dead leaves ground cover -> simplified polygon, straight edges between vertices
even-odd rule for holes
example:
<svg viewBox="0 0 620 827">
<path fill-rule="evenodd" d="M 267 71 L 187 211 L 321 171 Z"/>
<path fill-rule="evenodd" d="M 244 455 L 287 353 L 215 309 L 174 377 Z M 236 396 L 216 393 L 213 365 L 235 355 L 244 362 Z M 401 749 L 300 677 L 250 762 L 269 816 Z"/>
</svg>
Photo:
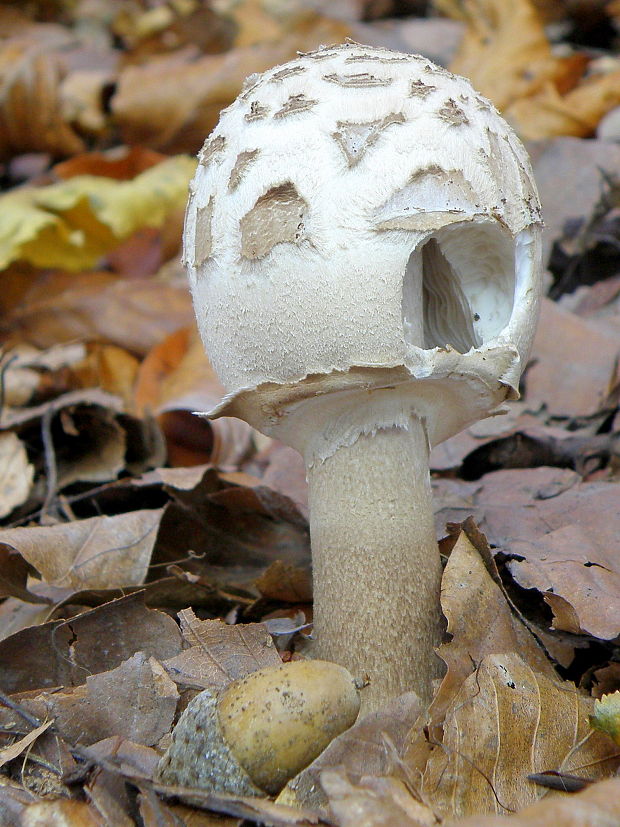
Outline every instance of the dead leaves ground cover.
<svg viewBox="0 0 620 827">
<path fill-rule="evenodd" d="M 0 307 L 0 823 L 10 825 L 237 825 L 241 824 L 434 825 L 598 825 L 620 823 L 619 745 L 589 723 L 597 699 L 620 689 L 620 554 L 619 409 L 620 295 L 618 147 L 592 138 L 602 117 L 618 106 L 617 3 L 580 4 L 504 3 L 494 0 L 436 1 L 463 37 L 456 55 L 443 54 L 503 111 L 530 144 L 548 224 L 549 291 L 521 399 L 506 416 L 482 422 L 434 450 L 432 461 L 438 535 L 445 564 L 441 599 L 448 629 L 440 654 L 447 668 L 427 715 L 413 694 L 403 696 L 341 736 L 273 802 L 162 788 L 152 778 L 175 721 L 194 694 L 296 656 L 312 618 L 306 491 L 302 465 L 296 455 L 232 419 L 209 423 L 192 412 L 211 408 L 223 392 L 198 342 L 179 258 L 180 231 L 193 156 L 246 76 L 322 43 L 352 38 L 398 48 L 427 39 L 448 21 L 432 16 L 387 19 L 391 14 L 420 13 L 420 3 L 348 4 L 240 2 L 56 2 L 0 5 L 0 146 L 3 192 L 0 196 Z"/>
</svg>

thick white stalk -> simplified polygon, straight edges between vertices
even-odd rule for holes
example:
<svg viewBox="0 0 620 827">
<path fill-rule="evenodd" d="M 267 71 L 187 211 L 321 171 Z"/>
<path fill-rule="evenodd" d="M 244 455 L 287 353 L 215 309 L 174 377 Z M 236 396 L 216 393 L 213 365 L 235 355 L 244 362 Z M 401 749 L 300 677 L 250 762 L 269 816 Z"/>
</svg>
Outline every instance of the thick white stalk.
<svg viewBox="0 0 620 827">
<path fill-rule="evenodd" d="M 316 656 L 335 661 L 347 667 L 357 677 L 369 676 L 371 683 L 362 694 L 364 711 L 371 711 L 397 695 L 413 689 L 428 703 L 432 690 L 431 681 L 441 673 L 441 664 L 434 652 L 441 635 L 440 589 L 441 567 L 434 527 L 429 472 L 427 435 L 420 420 L 413 416 L 410 428 L 395 427 L 360 436 L 353 445 L 339 448 L 332 456 L 308 469 L 314 592 L 314 631 Z"/>
</svg>

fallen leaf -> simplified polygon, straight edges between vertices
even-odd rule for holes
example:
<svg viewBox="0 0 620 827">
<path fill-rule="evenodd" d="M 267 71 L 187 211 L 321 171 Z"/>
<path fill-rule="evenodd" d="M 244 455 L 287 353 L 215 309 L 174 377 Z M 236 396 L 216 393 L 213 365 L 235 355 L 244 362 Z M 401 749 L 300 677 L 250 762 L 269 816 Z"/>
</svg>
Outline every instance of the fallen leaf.
<svg viewBox="0 0 620 827">
<path fill-rule="evenodd" d="M 303 459 L 299 452 L 274 440 L 265 451 L 253 459 L 257 462 L 268 462 L 261 476 L 264 484 L 293 500 L 304 517 L 308 518 L 308 489 L 305 464 Z"/>
<path fill-rule="evenodd" d="M 144 827 L 241 827 L 243 819 L 210 814 L 206 812 L 178 804 L 165 803 L 151 790 L 145 789 L 138 797 L 139 808 L 140 814 Z"/>
<path fill-rule="evenodd" d="M 44 623 L 49 619 L 49 604 L 40 597 L 41 603 L 26 602 L 20 599 L 10 597 L 0 602 L 0 641 L 1 641 L 24 629 Z M 27 593 L 29 599 L 33 600 L 38 596 Z"/>
<path fill-rule="evenodd" d="M 88 345 L 84 358 L 71 366 L 71 380 L 79 387 L 99 387 L 105 391 L 123 399 L 125 410 L 132 410 L 133 392 L 140 364 L 138 359 L 127 350 L 117 345 L 93 343 Z"/>
<path fill-rule="evenodd" d="M 39 599 L 28 590 L 27 586 L 30 569 L 23 556 L 15 550 L 0 543 L 0 598 L 15 597 L 27 602 L 39 602 Z"/>
<path fill-rule="evenodd" d="M 544 651 L 511 606 L 502 588 L 492 560 L 485 560 L 465 531 L 461 531 L 447 561 L 442 580 L 441 596 L 442 608 L 448 622 L 447 629 L 451 641 L 441 645 L 437 653 L 447 665 L 447 671 L 429 710 L 431 725 L 441 724 L 446 710 L 467 677 L 475 672 L 477 666 L 485 656 L 505 652 L 518 651 L 533 668 L 549 677 L 555 676 L 555 672 Z"/>
<path fill-rule="evenodd" d="M 620 778 L 601 781 L 574 795 L 565 795 L 542 800 L 510 816 L 473 816 L 458 822 L 458 827 L 548 827 L 551 823 L 564 827 L 612 827 L 620 818 Z"/>
<path fill-rule="evenodd" d="M 422 710 L 422 705 L 416 693 L 406 693 L 393 700 L 378 711 L 358 720 L 351 728 L 334 739 L 317 759 L 288 783 L 278 797 L 278 802 L 294 806 L 303 806 L 318 810 L 324 817 L 329 817 L 329 806 L 334 804 L 321 787 L 325 771 L 336 769 L 344 771 L 353 785 L 360 784 L 363 778 L 389 776 L 399 771 L 398 758 L 404 747 L 407 734 L 418 718 Z"/>
<path fill-rule="evenodd" d="M 586 138 L 594 134 L 597 126 L 605 114 L 620 105 L 620 70 L 592 74 L 582 80 L 576 88 L 570 89 L 563 95 L 555 83 L 547 83 L 529 97 L 515 101 L 504 110 L 505 116 L 523 139 L 536 140 L 557 136 L 572 136 Z"/>
<path fill-rule="evenodd" d="M 94 266 L 103 255 L 140 227 L 162 227 L 171 212 L 185 204 L 188 183 L 195 167 L 194 159 L 181 155 L 167 160 L 142 172 L 130 181 L 119 181 L 92 175 L 76 176 L 62 182 L 44 187 L 29 187 L 12 191 L 0 197 L 0 269 L 14 261 L 22 260 L 43 268 L 59 268 L 75 271 Z"/>
<path fill-rule="evenodd" d="M 135 403 L 138 413 L 152 412 L 157 418 L 167 440 L 169 462 L 173 465 L 194 465 L 209 461 L 221 467 L 237 468 L 241 460 L 250 450 L 254 430 L 246 423 L 238 419 L 226 417 L 211 422 L 201 416 L 195 416 L 196 412 L 208 412 L 217 405 L 226 392 L 212 368 L 194 324 L 179 330 L 167 337 L 148 354 L 140 367 L 135 388 Z"/>
<path fill-rule="evenodd" d="M 271 564 L 263 574 L 255 581 L 255 585 L 261 595 L 267 599 L 291 603 L 310 603 L 312 599 L 312 582 L 310 569 L 295 566 L 278 560 Z"/>
<path fill-rule="evenodd" d="M 217 620 L 199 620 L 190 608 L 179 612 L 179 617 L 183 639 L 188 648 L 164 664 L 170 676 L 178 683 L 185 682 L 206 687 L 222 688 L 232 681 L 269 666 L 279 666 L 282 662 L 271 636 L 263 624 L 245 624 L 229 625 Z"/>
<path fill-rule="evenodd" d="M 19 739 L 14 743 L 9 746 L 0 749 L 0 768 L 7 763 L 20 755 L 30 746 L 36 741 L 38 737 L 48 730 L 54 722 L 53 719 L 45 722 L 32 730 L 26 735 Z"/>
<path fill-rule="evenodd" d="M 590 718 L 590 723 L 593 728 L 606 734 L 620 747 L 620 690 L 608 695 L 604 695 L 600 700 L 595 700 L 594 705 L 594 711 Z"/>
<path fill-rule="evenodd" d="M 0 78 L 2 90 L 0 97 L 0 158 L 5 159 L 12 155 L 27 152 L 49 152 L 54 155 L 69 155 L 80 152 L 84 149 L 83 139 L 67 123 L 63 113 L 61 86 L 65 70 L 58 55 L 42 46 L 38 38 L 24 36 L 5 41 L 0 52 Z M 64 46 L 69 38 L 67 33 Z"/>
<path fill-rule="evenodd" d="M 55 164 L 53 168 L 54 175 L 59 178 L 65 180 L 82 175 L 99 176 L 105 178 L 123 181 L 132 180 L 138 175 L 165 160 L 167 156 L 144 147 L 116 147 L 113 152 L 91 152 L 78 154 L 65 161 Z"/>
<path fill-rule="evenodd" d="M 601 173 L 611 177 L 620 166 L 620 146 L 611 142 L 593 139 L 585 140 L 567 136 L 562 136 L 528 145 L 540 196 L 545 223 L 545 230 L 543 234 L 543 260 L 547 263 L 554 242 L 562 235 L 566 223 L 571 219 L 585 219 L 590 216 L 601 196 L 602 178 Z"/>
<path fill-rule="evenodd" d="M 166 489 L 174 500 L 167 507 L 162 520 L 154 563 L 167 563 L 187 554 L 187 550 L 209 549 L 204 560 L 198 559 L 183 564 L 187 570 L 229 589 L 243 589 L 246 597 L 257 596 L 253 583 L 275 559 L 301 567 L 309 565 L 310 555 L 309 531 L 306 522 L 292 501 L 262 485 L 260 481 L 242 474 L 219 474 L 214 468 L 208 468 L 195 488 L 182 490 L 171 486 Z M 246 487 L 249 480 L 255 488 Z"/>
<path fill-rule="evenodd" d="M 114 343 L 132 352 L 143 355 L 170 332 L 190 323 L 193 318 L 190 295 L 184 280 L 176 284 L 156 279 L 127 280 L 109 272 L 91 271 L 74 274 L 55 271 L 32 277 L 30 288 L 26 290 L 21 302 L 3 314 L 0 327 L 5 336 L 16 335 L 41 347 L 79 340 L 98 340 Z"/>
<path fill-rule="evenodd" d="M 0 543 L 19 552 L 26 561 L 37 569 L 46 583 L 74 591 L 81 589 L 141 585 L 146 575 L 163 510 L 147 510 L 130 512 L 126 514 L 72 521 L 58 525 L 0 530 Z"/>
<path fill-rule="evenodd" d="M 275 827 L 309 827 L 320 822 L 318 815 L 312 811 L 280 805 L 268 799 L 211 793 L 188 787 L 155 784 L 153 789 L 167 797 L 172 797 L 184 803 L 225 815 L 236 816 L 261 825 L 266 824 Z"/>
<path fill-rule="evenodd" d="M 180 652 L 180 633 L 174 620 L 162 612 L 146 608 L 142 603 L 142 595 L 137 593 L 113 601 L 65 620 L 55 620 L 21 630 L 0 642 L 0 666 L 3 692 L 12 693 L 63 686 L 77 686 L 84 683 L 87 676 L 112 669 L 140 651 L 161 661 L 171 658 Z"/>
<path fill-rule="evenodd" d="M 599 546 L 596 533 L 589 533 L 576 522 L 530 540 L 514 540 L 510 543 L 508 569 L 522 588 L 539 590 L 554 612 L 553 628 L 576 634 L 588 634 L 603 640 L 613 640 L 620 634 L 620 617 L 617 609 L 620 604 L 620 568 L 617 563 L 617 550 Z M 555 598 L 559 598 L 572 609 L 567 616 Z"/>
<path fill-rule="evenodd" d="M 447 818 L 490 813 L 512 813 L 544 796 L 544 790 L 527 779 L 528 774 L 554 769 L 595 779 L 608 777 L 618 765 L 617 748 L 608 738 L 589 729 L 588 717 L 593 708 L 593 700 L 579 693 L 572 683 L 554 680 L 535 672 L 516 654 L 499 654 L 486 656 L 462 685 L 446 712 L 442 739 L 430 756 L 423 777 L 423 796 L 433 809 Z"/>
<path fill-rule="evenodd" d="M 450 65 L 450 71 L 467 76 L 478 91 L 490 98 L 499 109 L 503 109 L 515 100 L 530 95 L 545 81 L 556 77 L 558 60 L 554 58 L 541 21 L 529 0 L 515 0 L 509 5 L 498 0 L 469 0 L 466 4 L 455 0 L 437 0 L 438 7 L 444 12 L 466 23 L 466 29 L 458 51 Z"/>
<path fill-rule="evenodd" d="M 540 319 L 532 349 L 533 364 L 528 368 L 525 379 L 526 385 L 525 398 L 529 407 L 545 404 L 551 413 L 563 415 L 582 416 L 597 412 L 608 394 L 610 381 L 614 376 L 616 360 L 620 351 L 620 344 L 617 337 L 601 329 L 597 323 L 577 316 L 559 307 L 555 302 L 543 299 Z"/>
<path fill-rule="evenodd" d="M 84 802 L 64 799 L 58 799 L 53 801 L 42 801 L 28 805 L 21 816 L 20 827 L 109 827 L 109 823 L 104 820 L 91 805 Z"/>
<path fill-rule="evenodd" d="M 492 100 L 523 138 L 538 139 L 558 135 L 591 136 L 605 113 L 620 103 L 620 71 L 600 72 L 584 78 L 584 73 L 590 61 L 586 54 L 574 53 L 564 58 L 553 53 L 542 22 L 531 0 L 514 0 L 510 5 L 498 0 L 468 0 L 467 4 L 452 0 L 437 0 L 442 10 L 466 22 L 466 30 L 460 47 L 450 66 L 451 71 L 467 76 L 477 90 Z"/>
<path fill-rule="evenodd" d="M 342 42 L 350 33 L 349 27 L 344 23 L 310 15 L 295 30 L 283 34 L 273 41 L 265 41 L 219 54 L 196 57 L 194 50 L 182 49 L 169 55 L 156 57 L 142 65 L 128 66 L 120 72 L 117 89 L 111 103 L 115 119 L 120 126 L 126 144 L 142 144 L 164 152 L 197 152 L 218 121 L 220 111 L 236 98 L 246 77 L 292 59 L 300 51 L 309 51 L 323 43 Z M 155 98 L 158 103 L 157 108 L 151 104 Z"/>
<path fill-rule="evenodd" d="M 53 719 L 59 734 L 70 743 L 86 746 L 118 734 L 136 743 L 152 747 L 172 728 L 178 697 L 176 686 L 168 677 L 163 667 L 156 659 L 138 652 L 114 669 L 86 677 L 86 683 L 71 689 L 42 695 L 23 702 L 24 706 L 40 718 L 46 715 Z"/>
<path fill-rule="evenodd" d="M 4 517 L 11 513 L 17 506 L 22 504 L 27 500 L 31 490 L 34 476 L 34 467 L 29 461 L 24 443 L 12 432 L 0 433 L 0 517 Z"/>
<path fill-rule="evenodd" d="M 368 777 L 358 784 L 352 784 L 343 772 L 334 769 L 324 771 L 321 775 L 321 782 L 329 799 L 330 808 L 336 816 L 341 827 L 407 827 L 432 827 L 440 823 L 429 808 L 415 799 L 402 781 L 394 778 Z"/>
</svg>

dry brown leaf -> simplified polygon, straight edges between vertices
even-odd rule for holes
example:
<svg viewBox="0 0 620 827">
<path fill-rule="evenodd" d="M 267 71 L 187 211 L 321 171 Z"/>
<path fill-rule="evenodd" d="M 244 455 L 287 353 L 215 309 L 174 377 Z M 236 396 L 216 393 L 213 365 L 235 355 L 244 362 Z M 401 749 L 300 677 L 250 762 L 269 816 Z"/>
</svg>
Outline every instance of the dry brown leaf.
<svg viewBox="0 0 620 827">
<path fill-rule="evenodd" d="M 617 749 L 610 739 L 589 729 L 589 715 L 593 709 L 594 700 L 580 694 L 573 684 L 551 679 L 533 671 L 517 654 L 492 654 L 483 659 L 474 673 L 468 677 L 452 700 L 445 717 L 442 743 L 437 744 L 428 761 L 423 778 L 423 795 L 435 811 L 447 818 L 492 813 L 512 813 L 544 796 L 545 790 L 527 779 L 528 774 L 555 769 L 593 779 L 608 777 L 618 765 Z"/>
<path fill-rule="evenodd" d="M 591 536 L 596 536 L 598 545 L 610 554 L 620 551 L 620 516 L 618 508 L 620 485 L 612 481 L 581 481 L 579 475 L 567 469 L 542 467 L 531 469 L 505 470 L 488 473 L 476 482 L 436 479 L 434 489 L 438 509 L 437 518 L 443 527 L 446 521 L 461 522 L 467 515 L 472 515 L 492 545 L 497 546 L 510 553 L 511 543 L 516 540 L 535 541 L 548 533 L 579 522 L 581 529 Z"/>
<path fill-rule="evenodd" d="M 0 544 L 0 599 L 7 597 L 16 597 L 23 601 L 38 603 L 39 599 L 28 590 L 27 585 L 30 568 L 22 556 L 14 550 Z"/>
<path fill-rule="evenodd" d="M 10 693 L 64 686 L 78 686 L 84 683 L 87 676 L 115 668 L 139 651 L 155 658 L 160 662 L 177 655 L 181 647 L 179 630 L 174 620 L 163 612 L 147 609 L 142 603 L 142 596 L 138 592 L 74 616 L 69 621 L 57 620 L 30 627 L 16 633 L 0 642 L 0 669 L 3 691 Z"/>
<path fill-rule="evenodd" d="M 65 71 L 61 59 L 36 37 L 17 37 L 3 44 L 0 50 L 0 158 L 5 159 L 12 155 L 27 152 L 48 152 L 55 156 L 65 156 L 83 151 L 84 144 L 81 138 L 66 121 L 62 108 L 61 86 Z"/>
<path fill-rule="evenodd" d="M 274 440 L 269 445 L 255 460 L 262 463 L 266 460 L 267 464 L 261 476 L 263 483 L 273 489 L 285 495 L 294 501 L 302 514 L 308 518 L 308 489 L 304 459 L 297 451 Z"/>
<path fill-rule="evenodd" d="M 538 802 L 507 818 L 503 816 L 474 816 L 454 823 L 450 822 L 446 827 L 474 827 L 549 827 L 549 825 L 561 825 L 561 827 L 613 827 L 620 822 L 620 779 L 616 778 L 599 782 L 576 794 L 557 796 Z"/>
<path fill-rule="evenodd" d="M 451 637 L 450 642 L 442 645 L 437 652 L 447 665 L 447 671 L 429 710 L 431 725 L 441 724 L 447 709 L 467 677 L 475 672 L 476 666 L 485 656 L 505 652 L 518 651 L 533 668 L 549 677 L 556 676 L 553 667 L 534 637 L 513 611 L 500 585 L 496 571 L 493 577 L 487 567 L 495 565 L 487 557 L 487 564 L 467 534 L 463 530 L 459 535 L 447 561 L 442 580 L 441 596 L 442 608 L 448 622 L 447 630 Z"/>
<path fill-rule="evenodd" d="M 46 583 L 72 591 L 90 588 L 109 588 L 142 584 L 146 575 L 163 510 L 135 511 L 108 517 L 98 517 L 50 526 L 16 528 L 0 531 L 0 543 L 19 552 L 25 560 L 37 569 Z"/>
<path fill-rule="evenodd" d="M 86 355 L 86 348 L 81 342 L 54 346 L 42 351 L 27 342 L 21 342 L 7 349 L 2 362 L 3 387 L 4 391 L 3 398 L 4 408 L 20 407 L 29 403 L 35 393 L 44 393 L 48 390 L 49 384 L 55 381 L 55 374 L 60 373 L 84 359 Z"/>
<path fill-rule="evenodd" d="M 220 588 L 244 591 L 247 598 L 256 595 L 253 583 L 275 559 L 301 567 L 309 565 L 310 547 L 307 523 L 292 501 L 261 484 L 260 480 L 239 473 L 221 474 L 211 468 L 202 474 L 199 484 L 188 490 L 171 486 L 166 489 L 173 499 L 162 520 L 154 563 L 165 563 L 179 559 L 179 551 L 209 549 L 206 560 L 196 560 L 183 566 L 191 572 L 220 584 Z M 255 488 L 246 487 L 249 481 Z"/>
<path fill-rule="evenodd" d="M 186 804 L 206 809 L 217 813 L 244 818 L 253 823 L 270 825 L 272 827 L 310 827 L 319 823 L 318 815 L 312 811 L 280 805 L 268 799 L 212 793 L 190 787 L 155 784 L 154 789 L 168 797 L 172 797 Z"/>
<path fill-rule="evenodd" d="M 23 784 L 18 784 L 12 781 L 8 778 L 3 778 L 3 782 L 0 786 L 0 813 L 5 820 L 7 827 L 21 827 L 22 824 L 21 817 L 28 805 L 40 799 L 33 793 L 24 788 Z"/>
<path fill-rule="evenodd" d="M 311 573 L 309 569 L 296 566 L 277 560 L 255 581 L 255 586 L 263 597 L 272 600 L 294 603 L 309 603 L 312 599 L 312 584 Z"/>
<path fill-rule="evenodd" d="M 590 136 L 605 113 L 620 103 L 620 72 L 601 73 L 582 80 L 583 73 L 589 61 L 585 55 L 577 54 L 561 58 L 553 54 L 537 11 L 530 0 L 514 0 L 510 4 L 500 0 L 439 0 L 440 7 L 449 14 L 465 20 L 467 27 L 459 51 L 449 67 L 456 73 L 466 75 L 480 92 L 490 98 L 524 138 L 537 139 L 559 135 Z"/>
<path fill-rule="evenodd" d="M 572 416 L 582 416 L 597 412 L 609 391 L 609 383 L 614 374 L 615 364 L 620 348 L 617 337 L 605 332 L 596 322 L 581 318 L 563 309 L 549 299 L 545 299 L 542 304 L 541 316 L 532 351 L 533 362 L 526 375 L 526 399 L 529 406 L 545 404 L 551 413 Z"/>
<path fill-rule="evenodd" d="M 0 604 L 0 641 L 1 641 L 26 628 L 36 626 L 47 621 L 49 617 L 49 605 L 45 603 L 29 603 L 17 598 L 6 598 Z"/>
<path fill-rule="evenodd" d="M 140 651 L 115 669 L 86 677 L 86 683 L 67 691 L 48 693 L 24 702 L 25 706 L 41 719 L 46 715 L 53 719 L 59 734 L 70 743 L 87 746 L 103 739 L 118 735 L 139 744 L 153 746 L 171 729 L 179 696 L 175 685 L 159 662 Z"/>
<path fill-rule="evenodd" d="M 203 811 L 178 804 L 165 803 L 151 790 L 145 788 L 138 798 L 140 814 L 144 827 L 241 827 L 243 819 L 210 814 Z"/>
<path fill-rule="evenodd" d="M 362 778 L 386 776 L 399 773 L 398 758 L 403 748 L 406 736 L 418 717 L 422 709 L 421 701 L 415 693 L 406 693 L 387 704 L 379 711 L 364 717 L 335 739 L 314 762 L 288 783 L 278 798 L 278 802 L 296 806 L 303 806 L 318 810 L 325 816 L 329 815 L 328 799 L 321 786 L 323 775 L 327 770 L 342 769 L 353 784 L 360 784 Z M 367 791 L 360 791 L 360 795 L 365 795 Z"/>
<path fill-rule="evenodd" d="M 600 121 L 605 114 L 620 104 L 620 71 L 611 71 L 605 73 L 593 74 L 565 94 L 561 94 L 553 83 L 546 83 L 531 96 L 517 100 L 507 106 L 503 113 L 524 140 L 538 140 L 558 136 L 588 137 L 594 134 Z"/>
<path fill-rule="evenodd" d="M 118 147 L 112 152 L 89 152 L 76 155 L 65 161 L 54 165 L 53 171 L 55 176 L 64 180 L 81 175 L 92 175 L 124 181 L 133 179 L 141 173 L 165 160 L 166 156 L 144 147 Z"/>
<path fill-rule="evenodd" d="M 599 545 L 596 533 L 588 532 L 576 522 L 531 540 L 515 540 L 510 543 L 510 561 L 507 566 L 515 579 L 524 589 L 538 589 L 554 612 L 553 628 L 576 634 L 588 634 L 603 640 L 612 640 L 620 635 L 620 572 L 617 550 Z"/>
<path fill-rule="evenodd" d="M 182 50 L 169 56 L 156 58 L 143 65 L 127 67 L 120 73 L 117 90 L 112 100 L 112 108 L 126 143 L 146 145 L 170 153 L 184 151 L 196 153 L 218 121 L 220 110 L 232 102 L 241 90 L 244 79 L 250 74 L 262 71 L 295 57 L 298 50 L 305 51 L 318 47 L 322 43 L 342 42 L 350 33 L 349 27 L 343 23 L 309 15 L 297 28 L 273 41 L 235 49 L 220 55 L 206 55 L 197 59 L 192 50 Z M 158 103 L 157 108 L 151 104 L 155 98 Z"/>
<path fill-rule="evenodd" d="M 97 813 L 96 809 L 87 803 L 73 800 L 58 799 L 53 801 L 42 801 L 28 805 L 21 816 L 20 827 L 110 827 L 103 817 Z"/>
<path fill-rule="evenodd" d="M 17 757 L 35 742 L 37 738 L 49 729 L 54 722 L 52 718 L 34 729 L 11 745 L 0 749 L 0 767 Z"/>
<path fill-rule="evenodd" d="M 171 677 L 179 683 L 186 682 L 195 685 L 222 688 L 232 681 L 265 667 L 281 665 L 281 659 L 266 626 L 258 623 L 229 625 L 217 620 L 199 620 L 190 608 L 179 612 L 182 636 L 188 648 L 164 664 Z"/>
<path fill-rule="evenodd" d="M 498 108 L 503 109 L 515 100 L 532 94 L 543 82 L 556 76 L 556 59 L 552 57 L 550 46 L 537 13 L 529 0 L 514 0 L 510 4 L 499 0 L 466 0 L 459 2 L 452 0 L 439 0 L 438 4 L 443 11 L 466 22 L 467 27 L 457 54 L 450 66 L 451 71 L 467 76 L 478 91 L 490 98 Z"/>
<path fill-rule="evenodd" d="M 29 461 L 24 443 L 12 432 L 0 433 L 0 517 L 4 517 L 11 513 L 17 506 L 22 504 L 27 500 L 31 490 L 34 476 L 34 467 Z"/>
<path fill-rule="evenodd" d="M 341 827 L 397 827 L 433 827 L 440 823 L 429 808 L 415 799 L 402 781 L 389 777 L 385 778 L 372 776 L 364 779 L 361 783 L 352 784 L 344 772 L 332 769 L 324 771 L 321 775 L 321 782 L 328 796 L 331 809 L 336 816 Z"/>
<path fill-rule="evenodd" d="M 167 440 L 169 462 L 174 465 L 195 465 L 210 461 L 215 465 L 236 468 L 241 460 L 248 452 L 252 443 L 253 428 L 240 420 L 227 417 L 210 422 L 203 417 L 195 416 L 195 412 L 207 412 L 218 404 L 225 392 L 206 355 L 195 326 L 180 329 L 166 338 L 152 349 L 140 367 L 135 388 L 135 405 L 138 413 L 143 415 L 149 411 L 155 414 Z"/>
<path fill-rule="evenodd" d="M 3 315 L 0 328 L 4 334 L 18 336 L 44 348 L 63 342 L 79 340 L 100 340 L 114 343 L 130 351 L 143 355 L 168 334 L 193 320 L 191 301 L 185 281 L 176 285 L 154 279 L 142 280 L 128 280 L 108 272 L 90 271 L 78 274 L 55 272 L 36 275 L 32 278 L 30 288 L 25 290 L 21 302 Z"/>
<path fill-rule="evenodd" d="M 74 364 L 71 369 L 72 381 L 79 387 L 99 387 L 106 391 L 123 399 L 125 410 L 130 411 L 132 407 L 134 386 L 136 381 L 139 365 L 139 360 L 125 349 L 116 345 L 110 345 L 93 343 L 88 346 L 84 359 Z"/>
</svg>

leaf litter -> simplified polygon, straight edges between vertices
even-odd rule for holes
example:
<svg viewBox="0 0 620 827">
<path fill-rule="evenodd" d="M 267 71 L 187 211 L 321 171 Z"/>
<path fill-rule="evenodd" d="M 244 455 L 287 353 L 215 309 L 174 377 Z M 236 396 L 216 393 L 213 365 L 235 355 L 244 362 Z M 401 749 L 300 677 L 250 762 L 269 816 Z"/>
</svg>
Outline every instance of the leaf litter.
<svg viewBox="0 0 620 827">
<path fill-rule="evenodd" d="M 210 422 L 197 414 L 215 406 L 223 391 L 201 347 L 179 258 L 181 223 L 194 154 L 246 76 L 309 49 L 362 32 L 369 42 L 390 46 L 416 25 L 429 43 L 439 42 L 445 18 L 388 16 L 407 4 L 290 3 L 284 12 L 261 0 L 219 5 L 187 0 L 151 5 L 58 2 L 0 9 L 0 156 L 2 163 L 0 246 L 3 274 L 0 368 L 0 822 L 18 825 L 238 825 L 244 823 L 374 825 L 610 824 L 620 819 L 617 733 L 619 564 L 619 233 L 615 146 L 592 138 L 603 115 L 618 106 L 620 65 L 609 40 L 586 46 L 569 40 L 577 21 L 574 5 L 519 0 L 509 14 L 501 0 L 433 3 L 464 36 L 450 69 L 467 73 L 529 143 L 549 229 L 544 247 L 552 278 L 520 399 L 506 416 L 478 423 L 432 452 L 437 533 L 445 565 L 441 600 L 448 627 L 439 653 L 447 668 L 428 712 L 408 693 L 344 733 L 273 802 L 160 787 L 152 777 L 176 719 L 195 694 L 304 654 L 312 608 L 306 483 L 300 457 L 235 420 Z M 601 13 L 612 26 L 619 13 L 612 2 Z"/>
</svg>

